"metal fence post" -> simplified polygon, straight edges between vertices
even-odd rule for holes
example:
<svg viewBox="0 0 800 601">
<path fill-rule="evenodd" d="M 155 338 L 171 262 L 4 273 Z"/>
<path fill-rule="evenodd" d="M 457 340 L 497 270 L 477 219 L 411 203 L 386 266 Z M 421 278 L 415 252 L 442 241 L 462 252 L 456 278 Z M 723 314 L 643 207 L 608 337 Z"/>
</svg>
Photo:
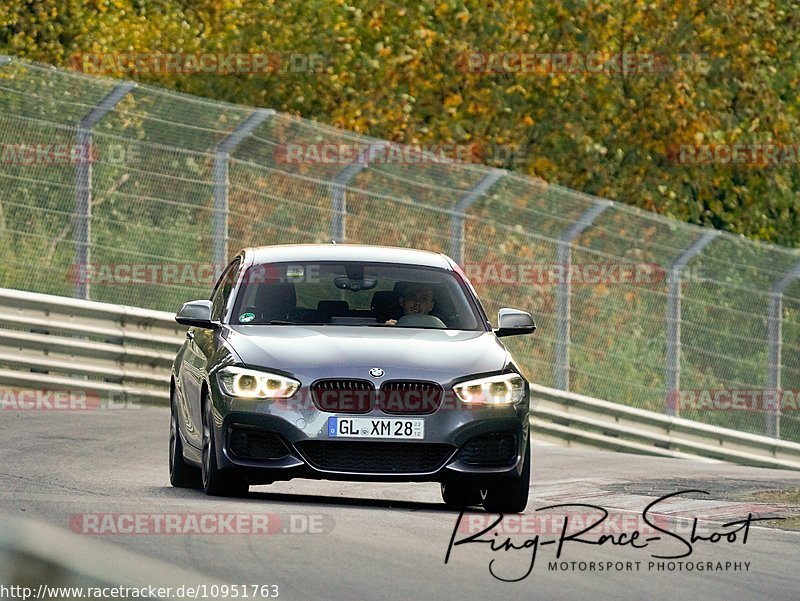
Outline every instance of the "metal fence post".
<svg viewBox="0 0 800 601">
<path fill-rule="evenodd" d="M 572 241 L 590 226 L 599 215 L 614 203 L 607 201 L 597 202 L 592 207 L 585 211 L 571 227 L 561 235 L 557 248 L 557 263 L 562 270 L 563 275 L 556 292 L 556 303 L 557 307 L 556 326 L 555 387 L 568 392 L 570 384 L 569 379 L 570 363 L 571 277 Z"/>
<path fill-rule="evenodd" d="M 346 186 L 356 175 L 370 164 L 378 151 L 387 147 L 390 143 L 384 141 L 373 143 L 359 152 L 359 158 L 339 172 L 334 179 L 331 188 L 331 228 L 330 235 L 332 241 L 342 243 L 346 241 Z"/>
<path fill-rule="evenodd" d="M 783 293 L 792 282 L 800 277 L 800 263 L 789 272 L 771 286 L 769 294 L 768 341 L 768 388 L 780 395 L 781 377 L 782 347 Z M 776 402 L 775 410 L 765 413 L 765 434 L 780 439 L 780 403 Z"/>
<path fill-rule="evenodd" d="M 90 299 L 90 282 L 86 279 L 87 268 L 91 260 L 92 167 L 94 152 L 92 148 L 93 128 L 102 118 L 116 106 L 123 97 L 136 87 L 136 82 L 125 82 L 116 86 L 91 110 L 84 117 L 79 124 L 76 138 L 77 148 L 82 158 L 76 164 L 76 185 L 75 228 L 74 238 L 75 248 L 75 271 L 77 278 L 74 297 L 84 299 Z"/>
<path fill-rule="evenodd" d="M 462 197 L 454 207 L 451 217 L 450 230 L 450 257 L 463 267 L 464 255 L 465 229 L 464 225 L 466 212 L 469 207 L 482 195 L 486 193 L 496 182 L 506 174 L 506 171 L 502 169 L 492 169 L 474 186 Z"/>
<path fill-rule="evenodd" d="M 212 221 L 213 253 L 213 258 L 215 277 L 219 276 L 227 264 L 228 256 L 229 172 L 229 163 L 230 153 L 257 127 L 266 119 L 276 113 L 271 109 L 262 109 L 254 112 L 234 129 L 229 135 L 216 146 L 215 150 L 213 174 L 213 191 L 214 205 Z"/>
<path fill-rule="evenodd" d="M 666 324 L 666 390 L 665 413 L 672 415 L 679 415 L 681 328 L 681 275 L 683 268 L 713 240 L 720 233 L 715 230 L 709 230 L 696 240 L 672 263 L 667 273 L 668 287 L 668 302 Z"/>
</svg>

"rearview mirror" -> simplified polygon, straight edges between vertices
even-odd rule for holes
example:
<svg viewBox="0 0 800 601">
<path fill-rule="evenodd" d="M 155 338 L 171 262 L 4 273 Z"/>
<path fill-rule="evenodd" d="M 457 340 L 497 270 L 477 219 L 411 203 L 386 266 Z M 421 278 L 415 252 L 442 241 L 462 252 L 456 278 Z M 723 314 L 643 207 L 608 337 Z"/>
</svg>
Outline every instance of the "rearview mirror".
<svg viewBox="0 0 800 601">
<path fill-rule="evenodd" d="M 531 334 L 536 330 L 536 326 L 532 317 L 529 313 L 519 310 L 510 308 L 501 308 L 498 312 L 498 328 L 494 330 L 495 335 L 499 337 L 526 334 Z"/>
<path fill-rule="evenodd" d="M 352 279 L 348 277 L 334 277 L 334 285 L 339 289 L 354 291 L 370 290 L 376 287 L 378 282 L 376 278 L 370 278 Z"/>
<path fill-rule="evenodd" d="M 188 302 L 182 305 L 175 317 L 176 322 L 183 325 L 191 326 L 208 329 L 216 329 L 219 324 L 211 320 L 212 308 L 212 302 L 209 300 L 197 300 Z"/>
</svg>

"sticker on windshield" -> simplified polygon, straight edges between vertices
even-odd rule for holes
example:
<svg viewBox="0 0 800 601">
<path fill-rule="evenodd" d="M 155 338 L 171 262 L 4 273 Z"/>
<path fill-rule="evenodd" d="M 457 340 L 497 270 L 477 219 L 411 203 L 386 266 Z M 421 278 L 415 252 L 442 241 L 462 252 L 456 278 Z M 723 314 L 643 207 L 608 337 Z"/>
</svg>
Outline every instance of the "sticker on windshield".
<svg viewBox="0 0 800 601">
<path fill-rule="evenodd" d="M 251 312 L 247 312 L 240 315 L 239 320 L 242 323 L 247 323 L 254 320 L 255 318 L 255 314 Z"/>
</svg>

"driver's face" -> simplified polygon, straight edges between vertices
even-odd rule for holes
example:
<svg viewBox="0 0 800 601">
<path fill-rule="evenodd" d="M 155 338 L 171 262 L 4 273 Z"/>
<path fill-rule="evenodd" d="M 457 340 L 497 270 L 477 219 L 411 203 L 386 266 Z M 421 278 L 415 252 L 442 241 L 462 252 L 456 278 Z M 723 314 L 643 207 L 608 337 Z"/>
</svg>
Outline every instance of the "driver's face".
<svg viewBox="0 0 800 601">
<path fill-rule="evenodd" d="M 434 302 L 433 299 L 433 290 L 425 288 L 410 289 L 399 301 L 406 315 L 411 314 L 427 314 L 432 310 Z"/>
</svg>

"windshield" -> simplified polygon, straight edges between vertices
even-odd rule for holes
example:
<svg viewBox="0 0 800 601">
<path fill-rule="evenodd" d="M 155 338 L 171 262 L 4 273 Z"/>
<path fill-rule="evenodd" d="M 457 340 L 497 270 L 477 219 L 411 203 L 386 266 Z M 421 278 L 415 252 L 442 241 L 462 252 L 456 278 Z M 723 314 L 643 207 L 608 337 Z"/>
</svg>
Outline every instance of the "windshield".
<svg viewBox="0 0 800 601">
<path fill-rule="evenodd" d="M 484 330 L 476 302 L 453 272 L 441 269 L 378 263 L 350 262 L 316 263 L 277 263 L 254 265 L 245 272 L 237 294 L 230 323 L 240 325 L 338 325 L 384 327 L 405 327 L 468 330 Z"/>
</svg>

